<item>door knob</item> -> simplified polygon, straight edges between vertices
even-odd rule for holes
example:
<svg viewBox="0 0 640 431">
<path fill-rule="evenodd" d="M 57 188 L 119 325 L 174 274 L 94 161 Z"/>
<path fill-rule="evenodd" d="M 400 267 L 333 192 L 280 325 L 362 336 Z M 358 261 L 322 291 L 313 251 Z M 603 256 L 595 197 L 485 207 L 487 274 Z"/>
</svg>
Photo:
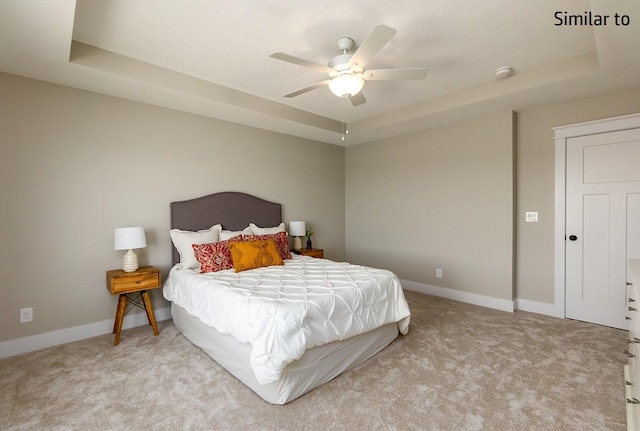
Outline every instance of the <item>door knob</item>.
<svg viewBox="0 0 640 431">
<path fill-rule="evenodd" d="M 571 241 L 575 241 L 577 240 L 577 236 L 575 235 L 570 235 L 569 238 Z"/>
</svg>

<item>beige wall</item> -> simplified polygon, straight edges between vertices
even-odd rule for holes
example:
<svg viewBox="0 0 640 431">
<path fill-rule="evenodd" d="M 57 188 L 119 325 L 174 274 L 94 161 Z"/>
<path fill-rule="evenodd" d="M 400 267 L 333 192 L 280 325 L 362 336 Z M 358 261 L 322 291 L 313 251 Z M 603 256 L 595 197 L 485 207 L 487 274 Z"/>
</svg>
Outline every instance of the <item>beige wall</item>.
<svg viewBox="0 0 640 431">
<path fill-rule="evenodd" d="M 0 263 L 0 342 L 113 318 L 115 300 L 104 289 L 104 271 L 120 266 L 121 252 L 112 250 L 114 227 L 141 225 L 146 228 L 149 246 L 139 253 L 142 263 L 159 266 L 166 275 L 170 263 L 168 202 L 226 190 L 244 191 L 283 204 L 284 219 L 304 219 L 316 230 L 315 245 L 324 248 L 328 258 L 391 268 L 403 279 L 503 299 L 513 299 L 514 277 L 517 298 L 546 303 L 553 303 L 553 250 L 554 152 L 551 127 L 602 118 L 640 112 L 640 88 L 627 91 L 518 113 L 515 130 L 511 111 L 378 142 L 342 148 L 0 73 L 0 202 L 0 240 L 3 245 Z M 18 324 L 18 310 L 24 307 L 34 307 L 34 323 Z M 513 201 L 513 131 L 516 135 L 516 205 Z M 539 211 L 540 223 L 524 223 L 524 211 Z M 158 290 L 153 295 L 155 307 L 167 307 Z M 516 210 L 516 245 L 514 254 L 512 231 L 514 206 Z M 435 278 L 435 267 L 444 269 L 444 279 Z"/>
<path fill-rule="evenodd" d="M 508 230 L 499 228 L 502 223 L 508 224 L 508 190 L 503 187 L 511 185 L 507 174 L 509 153 L 506 145 L 513 128 L 506 115 L 497 115 L 349 148 L 346 153 L 346 209 L 347 259 L 361 263 L 389 267 L 397 272 L 401 279 L 509 300 Z M 555 157 L 552 127 L 640 112 L 640 87 L 626 91 L 520 112 L 516 115 L 515 247 L 514 298 L 553 305 L 554 194 Z M 524 223 L 525 211 L 539 211 L 539 223 Z M 435 278 L 436 267 L 444 268 L 444 279 Z M 471 217 L 479 210 L 480 219 Z"/>
<path fill-rule="evenodd" d="M 509 300 L 513 299 L 513 201 L 514 158 L 513 113 L 505 112 L 456 124 L 348 148 L 346 152 L 346 234 L 347 258 L 352 262 L 388 268 L 394 271 L 401 279 Z M 443 269 L 443 279 L 435 278 L 436 268 Z"/>
<path fill-rule="evenodd" d="M 328 258 L 344 259 L 344 148 L 269 132 L 0 73 L 0 146 L 0 241 L 2 245 L 0 264 L 0 342 L 114 318 L 115 300 L 105 289 L 105 270 L 120 267 L 122 252 L 113 250 L 113 230 L 117 227 L 140 225 L 146 228 L 148 247 L 138 253 L 142 264 L 159 266 L 165 275 L 170 265 L 169 202 L 221 191 L 241 191 L 283 204 L 284 220 L 299 219 L 307 221 L 315 231 L 315 245 L 324 248 Z M 34 307 L 34 322 L 19 325 L 19 308 Z M 168 306 L 156 289 L 153 298 L 155 308 Z"/>
<path fill-rule="evenodd" d="M 517 119 L 518 146 L 517 151 L 517 250 L 517 298 L 552 304 L 554 300 L 553 278 L 554 270 L 554 210 L 555 152 L 552 127 L 635 113 L 640 112 L 640 88 L 519 113 Z M 524 223 L 524 215 L 525 211 L 539 211 L 539 223 Z"/>
</svg>

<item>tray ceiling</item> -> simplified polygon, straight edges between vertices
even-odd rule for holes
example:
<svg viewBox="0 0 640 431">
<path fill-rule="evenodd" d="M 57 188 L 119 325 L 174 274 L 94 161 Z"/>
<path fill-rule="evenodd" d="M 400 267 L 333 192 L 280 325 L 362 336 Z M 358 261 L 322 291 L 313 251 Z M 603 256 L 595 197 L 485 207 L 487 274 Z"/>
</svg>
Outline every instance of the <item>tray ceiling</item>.
<svg viewBox="0 0 640 431">
<path fill-rule="evenodd" d="M 617 0 L 548 0 L 533 2 L 487 1 L 409 0 L 401 3 L 377 0 L 304 2 L 254 0 L 233 2 L 194 0 L 25 0 L 0 3 L 0 71 L 10 73 L 338 145 L 354 145 L 501 110 L 528 109 L 640 85 L 640 2 Z M 326 87 L 290 99 L 282 96 L 326 78 L 321 72 L 269 58 L 276 50 L 322 64 L 339 54 L 335 40 L 346 35 L 361 43 L 378 23 L 397 29 L 397 35 L 374 56 L 367 68 L 428 67 L 429 73 L 424 81 L 367 81 L 364 88 L 367 104 L 355 107 L 332 94 Z M 609 15 L 608 25 L 555 25 L 567 16 L 586 14 Z M 496 68 L 510 65 L 516 73 L 506 79 L 495 79 Z M 614 25 L 615 14 L 629 16 L 629 25 Z M 348 124 L 349 135 L 343 140 L 343 122 Z"/>
</svg>

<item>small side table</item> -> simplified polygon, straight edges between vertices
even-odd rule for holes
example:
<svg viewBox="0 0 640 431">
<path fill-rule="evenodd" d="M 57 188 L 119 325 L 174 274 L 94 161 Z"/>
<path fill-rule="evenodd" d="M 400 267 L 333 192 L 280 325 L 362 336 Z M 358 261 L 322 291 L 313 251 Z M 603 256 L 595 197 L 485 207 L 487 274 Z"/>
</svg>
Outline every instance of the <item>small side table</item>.
<svg viewBox="0 0 640 431">
<path fill-rule="evenodd" d="M 107 289 L 112 295 L 119 294 L 118 305 L 116 311 L 113 332 L 115 335 L 114 346 L 119 344 L 124 315 L 131 309 L 127 310 L 127 302 L 130 301 L 132 305 L 145 309 L 149 323 L 152 327 L 154 335 L 158 335 L 158 331 L 148 290 L 161 287 L 161 278 L 159 269 L 149 266 L 144 266 L 133 272 L 126 272 L 121 269 L 107 271 L 106 276 L 106 285 Z M 128 296 L 137 292 L 140 296 Z"/>
<path fill-rule="evenodd" d="M 313 249 L 309 250 L 303 247 L 302 249 L 297 252 L 301 255 L 306 256 L 308 256 L 316 258 L 323 258 L 323 249 L 311 248 Z"/>
</svg>

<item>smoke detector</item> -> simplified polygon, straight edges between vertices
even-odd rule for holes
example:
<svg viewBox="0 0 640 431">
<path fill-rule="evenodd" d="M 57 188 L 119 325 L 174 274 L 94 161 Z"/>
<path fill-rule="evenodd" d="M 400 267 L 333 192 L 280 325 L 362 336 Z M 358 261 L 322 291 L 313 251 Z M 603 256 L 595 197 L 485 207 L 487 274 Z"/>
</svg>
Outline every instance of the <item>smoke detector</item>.
<svg viewBox="0 0 640 431">
<path fill-rule="evenodd" d="M 514 70 L 510 67 L 506 66 L 505 67 L 501 67 L 497 69 L 496 70 L 496 78 L 500 79 L 508 77 L 512 75 L 513 71 Z"/>
</svg>

